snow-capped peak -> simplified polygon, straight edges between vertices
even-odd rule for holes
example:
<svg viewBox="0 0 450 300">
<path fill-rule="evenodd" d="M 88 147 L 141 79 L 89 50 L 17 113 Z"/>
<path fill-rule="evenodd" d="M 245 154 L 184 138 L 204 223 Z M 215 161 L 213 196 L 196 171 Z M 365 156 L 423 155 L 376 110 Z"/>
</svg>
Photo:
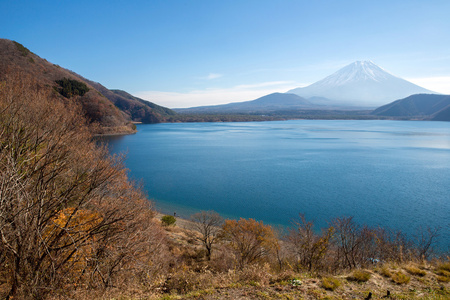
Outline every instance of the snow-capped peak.
<svg viewBox="0 0 450 300">
<path fill-rule="evenodd" d="M 329 76 L 322 80 L 316 83 L 317 84 L 329 86 L 338 86 L 345 85 L 351 82 L 368 81 L 373 81 L 380 82 L 390 79 L 388 78 L 395 77 L 377 65 L 370 61 L 357 61 L 353 63 L 348 65 Z"/>
<path fill-rule="evenodd" d="M 421 93 L 434 93 L 391 74 L 371 61 L 355 61 L 323 79 L 303 88 L 299 88 L 288 91 L 288 93 L 293 93 L 308 99 L 312 97 L 326 98 L 341 103 L 364 106 L 379 106 L 398 99 L 406 97 L 412 94 Z"/>
</svg>

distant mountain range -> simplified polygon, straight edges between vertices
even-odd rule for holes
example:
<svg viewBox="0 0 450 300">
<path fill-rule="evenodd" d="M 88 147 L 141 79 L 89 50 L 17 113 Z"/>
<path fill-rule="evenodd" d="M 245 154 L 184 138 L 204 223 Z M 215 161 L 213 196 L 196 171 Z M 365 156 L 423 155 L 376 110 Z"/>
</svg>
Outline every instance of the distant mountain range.
<svg viewBox="0 0 450 300">
<path fill-rule="evenodd" d="M 237 112 L 242 113 L 267 112 L 276 110 L 299 109 L 324 110 L 351 110 L 372 109 L 411 95 L 421 93 L 433 94 L 435 93 L 398 77 L 392 75 L 370 61 L 357 61 L 341 69 L 327 77 L 306 87 L 293 89 L 285 93 L 274 93 L 254 100 L 222 105 L 195 107 L 183 109 L 174 109 L 178 112 L 187 113 L 224 113 Z"/>
<path fill-rule="evenodd" d="M 265 114 L 282 116 L 288 118 L 293 117 L 334 118 L 343 118 L 347 117 L 368 118 L 378 117 L 382 118 L 435 120 L 450 121 L 450 96 L 437 94 L 398 77 L 392 75 L 370 61 L 357 61 L 339 70 L 333 74 L 307 87 L 294 89 L 284 93 L 274 93 L 249 101 L 221 105 L 174 109 L 177 112 L 184 114 Z"/>
<path fill-rule="evenodd" d="M 305 109 L 314 106 L 311 102 L 295 94 L 281 93 L 273 93 L 254 100 L 250 101 L 232 103 L 221 105 L 195 107 L 191 108 L 175 109 L 176 112 L 191 113 L 242 113 L 253 113 L 275 111 L 289 109 Z"/>
<path fill-rule="evenodd" d="M 388 103 L 398 99 L 404 98 L 413 94 L 434 94 L 434 92 L 421 87 L 391 74 L 370 61 L 357 61 L 346 66 L 329 76 L 306 87 L 289 90 L 287 93 L 291 93 L 296 94 L 309 100 L 313 97 L 316 97 L 317 101 L 310 101 L 315 104 L 334 105 L 340 105 L 362 107 L 377 107 Z"/>
<path fill-rule="evenodd" d="M 168 117 L 176 114 L 172 110 L 159 106 L 155 104 L 135 97 L 123 91 L 115 90 L 110 90 L 98 83 L 88 80 L 73 72 L 51 63 L 46 60 L 41 58 L 19 43 L 5 39 L 0 39 L 0 80 L 9 73 L 17 73 L 29 76 L 39 84 L 42 89 L 46 89 L 52 92 L 57 91 L 61 93 L 56 95 L 63 101 L 68 99 L 80 103 L 83 111 L 86 117 L 90 122 L 99 124 L 98 133 L 128 133 L 135 132 L 133 122 L 154 123 L 165 122 Z M 71 88 L 77 87 L 83 92 L 61 92 L 64 88 L 60 85 Z"/>
</svg>

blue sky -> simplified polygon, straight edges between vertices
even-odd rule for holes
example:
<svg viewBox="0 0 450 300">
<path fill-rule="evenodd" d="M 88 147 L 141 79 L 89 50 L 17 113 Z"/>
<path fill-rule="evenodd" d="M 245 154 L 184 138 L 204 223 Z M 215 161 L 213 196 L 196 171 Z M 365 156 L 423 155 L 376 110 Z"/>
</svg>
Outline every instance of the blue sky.
<svg viewBox="0 0 450 300">
<path fill-rule="evenodd" d="M 126 90 L 132 94 L 168 107 L 185 107 L 251 100 L 272 92 L 284 92 L 292 88 L 308 85 L 357 60 L 371 60 L 393 74 L 435 91 L 450 94 L 450 1 L 394 1 L 337 0 L 283 1 L 210 0 L 162 1 L 74 1 L 66 0 L 50 1 L 0 0 L 0 37 L 18 41 L 35 53 L 51 62 L 74 71 L 87 78 L 101 83 L 109 88 Z"/>
</svg>

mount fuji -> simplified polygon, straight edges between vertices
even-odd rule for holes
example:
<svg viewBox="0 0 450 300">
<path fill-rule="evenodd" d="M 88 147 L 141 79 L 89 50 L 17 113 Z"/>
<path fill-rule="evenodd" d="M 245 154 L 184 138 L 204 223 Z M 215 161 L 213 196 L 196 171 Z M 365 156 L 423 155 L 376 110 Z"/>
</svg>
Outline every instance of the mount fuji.
<svg viewBox="0 0 450 300">
<path fill-rule="evenodd" d="M 391 74 L 370 61 L 357 61 L 346 66 L 329 76 L 306 87 L 289 90 L 287 93 L 292 93 L 307 99 L 312 103 L 320 105 L 371 107 L 377 107 L 391 102 L 395 100 L 407 97 L 413 94 L 437 94 L 434 92 L 426 89 Z"/>
</svg>

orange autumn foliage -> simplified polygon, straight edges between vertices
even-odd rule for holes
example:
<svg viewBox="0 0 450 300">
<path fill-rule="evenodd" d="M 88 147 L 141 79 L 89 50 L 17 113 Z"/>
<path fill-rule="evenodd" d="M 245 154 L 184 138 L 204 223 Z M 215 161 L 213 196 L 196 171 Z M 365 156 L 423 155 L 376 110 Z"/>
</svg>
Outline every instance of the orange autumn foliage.
<svg viewBox="0 0 450 300">
<path fill-rule="evenodd" d="M 264 261 L 275 249 L 279 246 L 274 232 L 271 226 L 264 225 L 262 221 L 258 222 L 253 219 L 245 219 L 241 218 L 239 221 L 233 220 L 226 220 L 222 228 L 222 239 L 228 241 L 230 248 L 234 250 L 239 267 L 243 267 L 248 264 Z"/>
</svg>

